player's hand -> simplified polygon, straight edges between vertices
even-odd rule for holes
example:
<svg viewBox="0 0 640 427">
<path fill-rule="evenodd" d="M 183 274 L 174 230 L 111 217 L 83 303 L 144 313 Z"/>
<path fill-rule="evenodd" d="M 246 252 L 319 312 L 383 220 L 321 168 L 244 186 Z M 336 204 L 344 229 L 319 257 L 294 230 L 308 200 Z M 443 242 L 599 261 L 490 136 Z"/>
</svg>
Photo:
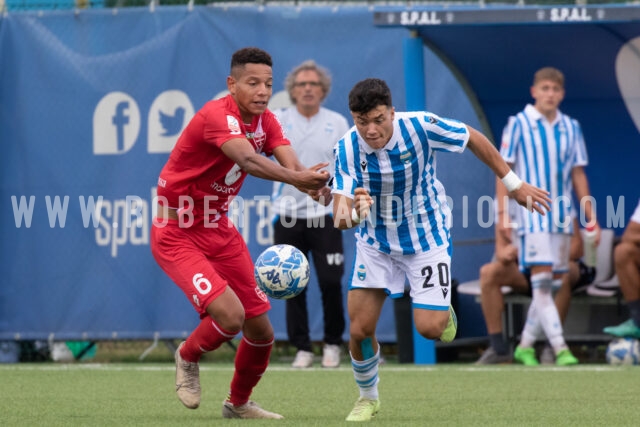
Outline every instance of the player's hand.
<svg viewBox="0 0 640 427">
<path fill-rule="evenodd" d="M 307 169 L 298 172 L 298 177 L 297 182 L 295 185 L 300 191 L 307 192 L 310 190 L 319 190 L 326 186 L 326 184 L 330 177 L 329 171 L 320 169 L 327 167 L 328 163 L 324 162 L 315 165 Z"/>
<path fill-rule="evenodd" d="M 525 182 L 524 181 L 521 187 L 511 192 L 510 196 L 517 201 L 519 205 L 526 207 L 531 212 L 536 211 L 542 215 L 545 215 L 545 210 L 549 212 L 552 201 L 549 197 L 549 192 L 540 188 L 536 187 Z"/>
<path fill-rule="evenodd" d="M 318 190 L 310 190 L 308 193 L 311 198 L 315 201 L 319 203 L 324 206 L 328 206 L 331 202 L 333 198 L 330 187 L 326 186 Z"/>
<path fill-rule="evenodd" d="M 373 199 L 370 195 L 367 190 L 361 187 L 357 187 L 354 192 L 354 202 L 353 207 L 358 215 L 360 219 L 365 219 L 368 215 L 370 211 L 370 208 L 373 203 Z"/>
<path fill-rule="evenodd" d="M 516 261 L 518 253 L 517 254 L 517 249 L 513 244 L 509 244 L 504 246 L 496 248 L 496 259 L 500 262 L 504 264 L 509 264 Z"/>
</svg>

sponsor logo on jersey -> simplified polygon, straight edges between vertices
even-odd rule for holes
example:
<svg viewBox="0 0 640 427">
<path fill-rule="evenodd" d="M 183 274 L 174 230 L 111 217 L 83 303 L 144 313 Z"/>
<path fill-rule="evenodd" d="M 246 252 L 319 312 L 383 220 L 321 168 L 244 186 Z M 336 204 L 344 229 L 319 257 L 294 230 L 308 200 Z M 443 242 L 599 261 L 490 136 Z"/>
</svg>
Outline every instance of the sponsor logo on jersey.
<svg viewBox="0 0 640 427">
<path fill-rule="evenodd" d="M 237 190 L 237 188 L 220 184 L 216 182 L 213 182 L 210 186 L 211 189 L 219 193 L 228 194 L 234 194 Z"/>
<path fill-rule="evenodd" d="M 227 122 L 230 133 L 230 134 L 235 135 L 239 135 L 242 133 L 241 130 L 238 120 L 234 117 L 230 115 L 227 115 Z"/>
<path fill-rule="evenodd" d="M 325 124 L 325 133 L 330 134 L 334 132 L 334 127 L 332 123 L 329 122 Z"/>
<path fill-rule="evenodd" d="M 225 178 L 225 183 L 228 187 L 229 186 L 235 183 L 242 176 L 242 172 L 240 167 L 238 164 L 234 164 L 233 166 L 226 175 Z"/>
</svg>

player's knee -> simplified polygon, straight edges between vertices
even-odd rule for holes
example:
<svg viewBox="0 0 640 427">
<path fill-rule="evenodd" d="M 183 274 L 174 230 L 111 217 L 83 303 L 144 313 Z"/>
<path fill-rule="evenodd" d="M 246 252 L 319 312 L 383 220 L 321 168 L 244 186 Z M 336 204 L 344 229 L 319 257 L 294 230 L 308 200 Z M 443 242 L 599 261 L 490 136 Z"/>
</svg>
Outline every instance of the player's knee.
<svg viewBox="0 0 640 427">
<path fill-rule="evenodd" d="M 480 269 L 480 285 L 481 289 L 487 289 L 499 285 L 499 278 L 497 272 L 498 269 L 495 263 L 484 264 Z"/>
<path fill-rule="evenodd" d="M 226 331 L 234 333 L 241 331 L 245 322 L 245 315 L 244 310 L 233 310 L 226 312 L 222 313 L 218 313 L 216 317 L 216 322 Z"/>
<path fill-rule="evenodd" d="M 418 333 L 425 338 L 430 339 L 437 339 L 441 336 L 447 325 L 448 321 L 448 317 L 440 319 L 433 318 L 426 321 L 417 322 L 415 326 Z"/>
<path fill-rule="evenodd" d="M 353 321 L 350 325 L 350 336 L 352 340 L 359 343 L 365 340 L 365 339 L 373 337 L 375 334 L 375 325 L 365 325 L 359 324 Z"/>
<path fill-rule="evenodd" d="M 616 246 L 614 250 L 614 260 L 616 268 L 621 268 L 626 265 L 630 263 L 637 262 L 636 258 L 639 252 L 638 248 L 633 244 L 625 242 L 622 242 Z"/>
</svg>

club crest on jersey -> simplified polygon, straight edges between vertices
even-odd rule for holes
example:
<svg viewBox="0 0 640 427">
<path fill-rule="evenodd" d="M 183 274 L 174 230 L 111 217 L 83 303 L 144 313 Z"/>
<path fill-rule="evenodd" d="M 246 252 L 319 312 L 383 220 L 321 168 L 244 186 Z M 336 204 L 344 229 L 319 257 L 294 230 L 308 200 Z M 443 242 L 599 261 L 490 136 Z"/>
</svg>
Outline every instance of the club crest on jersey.
<svg viewBox="0 0 640 427">
<path fill-rule="evenodd" d="M 412 155 L 409 151 L 401 153 L 400 158 L 401 161 L 405 164 L 406 164 L 410 163 Z"/>
<path fill-rule="evenodd" d="M 364 281 L 366 277 L 366 270 L 364 265 L 362 264 L 361 263 L 358 267 L 357 272 L 357 276 L 360 281 Z"/>
<path fill-rule="evenodd" d="M 365 171 L 367 166 L 367 162 L 365 161 L 361 161 L 360 164 L 362 171 Z"/>
<path fill-rule="evenodd" d="M 240 127 L 238 120 L 234 117 L 230 115 L 227 115 L 227 122 L 230 133 L 230 134 L 235 135 L 239 135 L 242 133 Z"/>
<path fill-rule="evenodd" d="M 268 299 L 265 293 L 257 286 L 255 287 L 255 291 L 259 298 L 265 302 L 268 302 Z"/>
</svg>

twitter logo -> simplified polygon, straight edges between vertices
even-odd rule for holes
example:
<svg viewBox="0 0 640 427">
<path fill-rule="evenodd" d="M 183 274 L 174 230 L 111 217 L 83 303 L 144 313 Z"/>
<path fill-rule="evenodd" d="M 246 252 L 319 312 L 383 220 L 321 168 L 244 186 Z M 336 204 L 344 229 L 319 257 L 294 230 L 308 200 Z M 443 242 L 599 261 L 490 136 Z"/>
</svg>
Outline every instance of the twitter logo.
<svg viewBox="0 0 640 427">
<path fill-rule="evenodd" d="M 148 153 L 169 153 L 175 145 L 181 133 L 194 115 L 194 108 L 189 98 L 184 92 L 177 90 L 168 90 L 157 96 L 151 105 L 148 116 Z"/>
<path fill-rule="evenodd" d="M 160 110 L 159 111 L 159 119 L 161 124 L 164 129 L 162 136 L 171 136 L 176 135 L 182 131 L 184 121 L 185 107 L 177 107 L 172 115 L 167 114 Z"/>
</svg>

